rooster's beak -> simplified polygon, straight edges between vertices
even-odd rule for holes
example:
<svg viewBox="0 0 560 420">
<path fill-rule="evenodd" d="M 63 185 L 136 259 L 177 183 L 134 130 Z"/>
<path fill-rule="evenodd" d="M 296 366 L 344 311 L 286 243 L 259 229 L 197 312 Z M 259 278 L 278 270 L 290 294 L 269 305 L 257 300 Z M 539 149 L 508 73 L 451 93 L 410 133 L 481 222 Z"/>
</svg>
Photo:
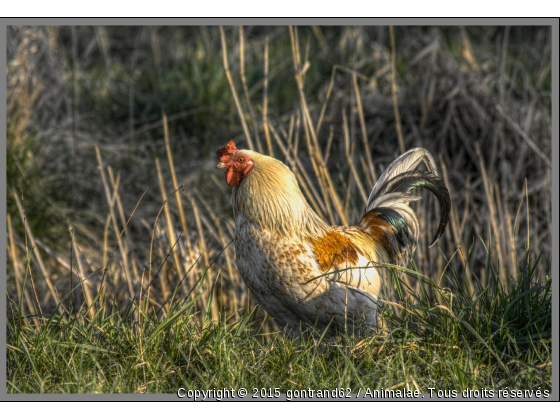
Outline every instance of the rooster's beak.
<svg viewBox="0 0 560 420">
<path fill-rule="evenodd" d="M 221 169 L 226 168 L 226 165 L 222 162 L 220 162 L 216 167 L 216 168 Z"/>
</svg>

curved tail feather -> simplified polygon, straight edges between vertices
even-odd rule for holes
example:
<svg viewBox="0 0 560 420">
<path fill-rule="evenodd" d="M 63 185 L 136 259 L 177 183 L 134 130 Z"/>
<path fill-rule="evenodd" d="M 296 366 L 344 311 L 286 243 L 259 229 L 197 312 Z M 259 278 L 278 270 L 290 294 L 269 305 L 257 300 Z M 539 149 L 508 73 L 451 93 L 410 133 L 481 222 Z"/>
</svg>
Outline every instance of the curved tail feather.
<svg viewBox="0 0 560 420">
<path fill-rule="evenodd" d="M 414 170 L 420 163 L 424 162 L 429 172 L 437 176 L 438 175 L 433 157 L 425 148 L 414 148 L 403 154 L 394 161 L 386 169 L 378 179 L 370 194 L 366 208 L 366 213 L 372 209 L 371 205 L 379 195 L 379 191 L 386 183 L 388 181 L 402 173 Z"/>
<path fill-rule="evenodd" d="M 380 223 L 391 225 L 389 229 L 385 229 L 386 241 L 391 244 L 393 260 L 397 261 L 406 256 L 408 245 L 413 251 L 418 240 L 419 234 L 419 223 L 415 212 L 409 205 L 410 201 L 418 201 L 422 197 L 411 195 L 412 190 L 422 187 L 432 192 L 438 200 L 440 207 L 440 221 L 435 235 L 429 247 L 434 245 L 442 235 L 449 220 L 451 203 L 449 192 L 443 181 L 437 175 L 434 160 L 431 154 L 425 149 L 413 149 L 396 159 L 384 172 L 378 180 L 370 195 L 361 224 L 367 228 Z M 415 169 L 423 160 L 428 170 L 421 170 Z"/>
</svg>

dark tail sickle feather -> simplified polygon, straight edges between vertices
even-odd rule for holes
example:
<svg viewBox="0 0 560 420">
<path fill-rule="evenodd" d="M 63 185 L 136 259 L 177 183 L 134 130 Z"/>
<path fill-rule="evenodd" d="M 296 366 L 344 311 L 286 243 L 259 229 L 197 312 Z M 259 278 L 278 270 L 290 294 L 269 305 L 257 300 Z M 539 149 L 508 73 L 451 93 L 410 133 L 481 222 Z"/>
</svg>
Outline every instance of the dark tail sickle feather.
<svg viewBox="0 0 560 420">
<path fill-rule="evenodd" d="M 365 221 L 372 218 L 384 221 L 392 226 L 392 234 L 387 238 L 394 252 L 398 250 L 400 255 L 406 255 L 406 250 L 409 245 L 414 249 L 419 235 L 419 225 L 415 212 L 409 207 L 408 202 L 420 199 L 410 194 L 417 188 L 425 188 L 432 192 L 438 200 L 440 207 L 440 219 L 438 228 L 430 246 L 434 245 L 443 234 L 445 228 L 449 221 L 451 202 L 449 192 L 443 181 L 436 175 L 431 172 L 423 170 L 414 170 L 399 174 L 384 183 L 371 200 L 373 204 L 380 203 L 375 207 L 369 210 L 362 220 Z"/>
</svg>

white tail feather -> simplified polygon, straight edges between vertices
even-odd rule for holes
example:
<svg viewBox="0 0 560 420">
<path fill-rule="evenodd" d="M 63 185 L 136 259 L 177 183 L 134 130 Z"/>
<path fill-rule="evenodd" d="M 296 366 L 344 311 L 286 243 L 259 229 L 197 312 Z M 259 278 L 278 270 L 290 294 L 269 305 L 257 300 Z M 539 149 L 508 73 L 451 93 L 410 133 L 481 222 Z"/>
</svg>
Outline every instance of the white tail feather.
<svg viewBox="0 0 560 420">
<path fill-rule="evenodd" d="M 428 170 L 432 173 L 437 176 L 437 172 L 435 162 L 433 157 L 425 148 L 415 148 L 408 151 L 399 157 L 390 165 L 386 169 L 377 181 L 370 194 L 366 207 L 366 213 L 372 209 L 378 206 L 378 200 L 376 200 L 376 196 L 386 182 L 387 182 L 398 175 L 405 172 L 414 170 L 421 162 L 424 162 Z M 409 201 L 415 200 L 411 195 Z"/>
</svg>

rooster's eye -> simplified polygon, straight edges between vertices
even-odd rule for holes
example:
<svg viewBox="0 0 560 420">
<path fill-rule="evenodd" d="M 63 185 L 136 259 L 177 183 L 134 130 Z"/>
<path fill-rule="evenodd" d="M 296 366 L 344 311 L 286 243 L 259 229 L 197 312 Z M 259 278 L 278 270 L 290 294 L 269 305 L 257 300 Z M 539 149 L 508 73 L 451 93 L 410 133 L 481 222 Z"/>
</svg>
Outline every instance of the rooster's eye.
<svg viewBox="0 0 560 420">
<path fill-rule="evenodd" d="M 245 159 L 242 157 L 240 157 L 237 159 L 239 163 L 243 163 Z"/>
</svg>

